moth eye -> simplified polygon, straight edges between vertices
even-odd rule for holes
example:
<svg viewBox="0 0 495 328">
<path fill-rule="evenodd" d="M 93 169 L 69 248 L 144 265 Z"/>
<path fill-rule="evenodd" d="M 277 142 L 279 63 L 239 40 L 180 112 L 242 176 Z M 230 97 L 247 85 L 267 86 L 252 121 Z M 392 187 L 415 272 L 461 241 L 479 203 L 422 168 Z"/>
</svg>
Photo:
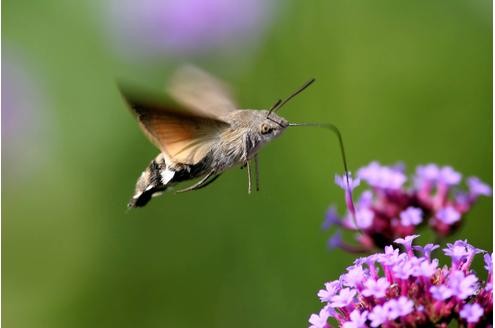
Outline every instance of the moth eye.
<svg viewBox="0 0 495 328">
<path fill-rule="evenodd" d="M 260 128 L 260 132 L 263 134 L 267 134 L 268 133 L 272 131 L 270 130 L 272 130 L 270 126 L 264 123 L 263 123 Z"/>
</svg>

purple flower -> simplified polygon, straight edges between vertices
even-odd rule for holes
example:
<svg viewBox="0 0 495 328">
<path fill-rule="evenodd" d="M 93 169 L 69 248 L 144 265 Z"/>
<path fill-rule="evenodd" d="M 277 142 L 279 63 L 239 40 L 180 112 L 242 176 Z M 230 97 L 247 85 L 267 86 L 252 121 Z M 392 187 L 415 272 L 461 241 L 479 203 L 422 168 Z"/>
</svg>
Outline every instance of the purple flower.
<svg viewBox="0 0 495 328">
<path fill-rule="evenodd" d="M 30 64 L 30 57 L 24 58 L 23 53 L 5 47 L 4 55 L 2 59 L 2 114 L 1 127 L 3 164 L 2 175 L 4 182 L 8 182 L 10 188 L 15 187 L 23 188 L 24 183 L 30 183 L 33 176 L 39 173 L 40 168 L 52 157 L 53 144 L 55 139 L 52 132 L 54 130 L 50 124 L 53 120 L 43 98 L 43 84 Z"/>
<path fill-rule="evenodd" d="M 414 274 L 415 270 L 415 268 L 412 261 L 407 260 L 403 260 L 403 261 L 397 263 L 393 266 L 393 270 L 392 270 L 395 276 L 400 279 L 405 280 L 407 279 Z"/>
<path fill-rule="evenodd" d="M 370 208 L 358 206 L 358 210 L 354 209 L 354 204 L 350 202 L 351 200 L 351 195 L 347 193 L 346 198 L 346 202 L 349 207 L 349 211 L 343 220 L 341 226 L 347 229 L 353 229 L 358 230 L 365 229 L 369 228 L 372 224 L 374 217 L 374 212 Z"/>
<path fill-rule="evenodd" d="M 440 247 L 439 245 L 429 243 L 431 244 L 425 244 L 423 251 L 424 249 L 424 253 L 425 257 L 429 258 L 432 252 L 436 249 Z"/>
<path fill-rule="evenodd" d="M 363 295 L 369 297 L 369 296 L 373 296 L 377 298 L 380 298 L 385 297 L 386 293 L 387 290 L 390 285 L 386 278 L 383 277 L 376 280 L 372 278 L 368 279 L 364 284 L 365 288 L 362 292 Z"/>
<path fill-rule="evenodd" d="M 453 244 L 449 243 L 447 244 L 447 248 L 443 249 L 445 254 L 453 259 L 453 261 L 459 261 L 459 260 L 468 256 L 470 252 L 468 248 L 466 247 L 466 243 L 462 241 L 457 241 Z"/>
<path fill-rule="evenodd" d="M 325 307 L 318 313 L 320 314 L 312 314 L 309 319 L 309 323 L 311 324 L 309 328 L 327 328 L 328 326 L 327 322 L 330 315 L 330 314 L 327 307 Z"/>
<path fill-rule="evenodd" d="M 440 285 L 436 286 L 431 286 L 429 291 L 435 300 L 445 300 L 449 298 L 453 295 L 453 293 L 451 289 L 444 285 Z"/>
<path fill-rule="evenodd" d="M 331 237 L 330 237 L 327 243 L 329 248 L 332 249 L 334 249 L 342 246 L 343 242 L 342 237 L 342 235 L 340 231 L 338 231 Z"/>
<path fill-rule="evenodd" d="M 448 207 L 442 209 L 437 212 L 437 218 L 444 223 L 450 225 L 460 220 L 461 216 L 461 214 L 452 207 L 448 205 Z"/>
<path fill-rule="evenodd" d="M 372 162 L 366 166 L 361 168 L 357 171 L 357 176 L 364 180 L 369 184 L 371 185 L 368 181 L 372 180 L 371 181 L 375 180 L 378 173 L 382 166 L 378 163 L 378 162 L 374 161 Z"/>
<path fill-rule="evenodd" d="M 365 190 L 367 191 L 363 191 L 359 199 L 358 203 L 358 207 L 361 208 L 368 208 L 372 206 L 373 200 L 373 193 L 369 190 Z"/>
<path fill-rule="evenodd" d="M 366 323 L 365 325 L 368 315 L 368 311 L 363 311 L 362 313 L 358 310 L 356 309 L 350 313 L 350 321 L 345 322 L 342 327 L 345 328 L 367 328 Z"/>
<path fill-rule="evenodd" d="M 374 212 L 371 210 L 367 208 L 361 208 L 356 211 L 356 222 L 357 226 L 361 229 L 366 229 L 371 226 L 374 216 Z"/>
<path fill-rule="evenodd" d="M 448 286 L 454 295 L 461 299 L 464 299 L 474 294 L 478 288 L 477 282 L 478 278 L 473 274 L 467 275 L 466 277 L 462 271 L 453 271 L 450 275 L 447 281 Z"/>
<path fill-rule="evenodd" d="M 462 178 L 462 175 L 451 167 L 450 166 L 446 166 L 442 168 L 441 167 L 439 174 L 439 181 L 447 185 L 455 185 L 459 184 Z"/>
<path fill-rule="evenodd" d="M 443 249 L 445 254 L 446 255 L 452 258 L 453 265 L 456 266 L 462 265 L 465 262 L 470 260 L 476 254 L 483 252 L 482 250 L 476 248 L 469 244 L 465 241 L 458 240 L 454 244 L 448 243 L 447 248 Z"/>
<path fill-rule="evenodd" d="M 418 166 L 416 170 L 416 177 L 415 175 L 416 186 L 420 188 L 426 183 L 435 183 L 438 179 L 440 174 L 440 170 L 438 166 L 434 164 L 429 164 L 422 166 Z"/>
<path fill-rule="evenodd" d="M 337 213 L 335 206 L 333 206 L 329 208 L 326 213 L 324 223 L 323 221 L 322 228 L 325 230 L 329 229 L 331 226 L 340 224 L 340 219 Z"/>
<path fill-rule="evenodd" d="M 338 228 L 357 232 L 361 235 L 357 239 L 359 245 L 355 246 L 343 242 L 338 246 L 350 252 L 370 251 L 376 248 L 382 248 L 396 239 L 415 234 L 421 229 L 432 229 L 438 237 L 447 237 L 456 231 L 461 225 L 463 218 L 471 209 L 477 200 L 477 195 L 491 195 L 491 188 L 475 178 L 468 178 L 469 192 L 458 190 L 457 186 L 462 178 L 461 174 L 449 166 L 440 167 L 434 164 L 430 164 L 417 167 L 413 187 L 408 187 L 406 175 L 403 168 L 382 165 L 377 162 L 373 162 L 368 165 L 359 169 L 357 173 L 357 180 L 350 177 L 349 186 L 344 176 L 336 176 L 335 181 L 345 192 L 345 202 L 347 211 L 340 220 L 331 213 L 325 220 L 324 226 L 328 226 L 332 223 L 338 223 Z M 371 187 L 357 196 L 358 202 L 354 206 L 352 193 L 361 180 Z"/>
<path fill-rule="evenodd" d="M 485 254 L 484 257 L 484 261 L 485 265 L 484 266 L 488 273 L 491 274 L 492 274 L 493 270 L 493 253 L 491 254 Z"/>
<path fill-rule="evenodd" d="M 402 296 L 397 299 L 395 306 L 400 316 L 405 316 L 409 314 L 413 311 L 414 307 L 414 302 L 406 297 Z"/>
<path fill-rule="evenodd" d="M 413 248 L 416 250 L 423 252 L 424 257 L 428 258 L 429 259 L 431 255 L 431 254 L 435 249 L 439 248 L 439 245 L 433 244 L 429 243 L 431 244 L 426 244 L 424 247 L 420 246 L 414 246 Z"/>
<path fill-rule="evenodd" d="M 403 245 L 407 252 L 408 251 L 412 250 L 412 244 L 413 240 L 420 236 L 418 235 L 409 235 L 411 236 L 407 236 L 404 238 L 399 238 L 393 241 L 395 242 L 395 243 Z"/>
<path fill-rule="evenodd" d="M 361 265 L 355 265 L 349 268 L 348 267 L 348 272 L 343 277 L 343 284 L 347 286 L 354 287 L 361 285 L 364 280 L 366 276 L 366 272 L 363 269 Z"/>
<path fill-rule="evenodd" d="M 358 177 L 366 181 L 369 185 L 385 189 L 400 189 L 407 179 L 405 175 L 401 171 L 390 168 L 385 166 L 381 166 L 378 162 L 372 162 L 366 167 L 361 168 L 358 172 Z"/>
<path fill-rule="evenodd" d="M 450 327 L 453 320 L 464 326 L 469 323 L 469 328 L 474 327 L 474 323 L 481 327 L 488 326 L 491 321 L 493 303 L 492 288 L 492 275 L 489 274 L 486 281 L 482 281 L 470 267 L 473 257 L 482 251 L 464 241 L 458 240 L 446 248 L 447 251 L 457 253 L 456 247 L 463 248 L 461 266 L 456 256 L 452 257 L 452 267 L 440 266 L 437 258 L 431 258 L 431 251 L 438 246 L 431 244 L 421 247 L 423 255 L 417 256 L 406 251 L 401 252 L 391 246 L 386 246 L 384 253 L 375 254 L 355 260 L 355 264 L 348 268 L 347 272 L 332 282 L 327 284 L 325 290 L 320 290 L 318 295 L 340 327 L 364 327 L 368 324 L 372 327 L 388 326 L 429 327 L 441 323 Z M 402 242 L 410 250 L 412 241 L 416 236 L 406 236 Z M 485 257 L 485 262 L 491 264 L 491 258 Z M 341 284 L 356 288 L 341 288 Z M 314 316 L 315 322 L 319 316 Z"/>
<path fill-rule="evenodd" d="M 416 267 L 416 269 L 415 273 L 413 273 L 414 276 L 418 276 L 429 277 L 433 276 L 436 271 L 438 267 L 438 259 L 434 259 L 433 261 L 425 260 L 420 261 Z"/>
<path fill-rule="evenodd" d="M 352 190 L 356 188 L 360 183 L 360 179 L 353 179 L 351 172 L 346 172 L 343 176 L 335 175 L 335 183 L 342 188 L 345 192 L 345 200 L 346 206 L 349 212 L 349 216 L 350 216 L 353 222 L 352 226 L 356 226 L 356 212 L 353 200 L 352 194 Z"/>
<path fill-rule="evenodd" d="M 384 304 L 384 308 L 386 309 L 388 318 L 389 320 L 393 320 L 399 317 L 407 315 L 412 312 L 414 307 L 414 303 L 406 297 L 402 296 L 398 299 L 394 299 L 390 300 Z"/>
<path fill-rule="evenodd" d="M 268 21 L 272 10 L 270 2 L 258 0 L 240 0 L 235 2 L 226 0 L 115 0 L 109 2 L 107 20 L 111 38 L 121 49 L 141 55 L 174 55 L 178 56 L 191 55 L 229 49 L 234 49 L 256 39 Z"/>
<path fill-rule="evenodd" d="M 469 323 L 477 323 L 484 312 L 482 307 L 479 304 L 476 303 L 472 304 L 466 304 L 459 313 L 461 318 L 463 318 Z"/>
<path fill-rule="evenodd" d="M 481 195 L 484 196 L 491 196 L 492 192 L 491 187 L 486 184 L 476 177 L 471 177 L 467 179 L 468 189 L 469 187 L 469 192 L 472 197 L 476 198 Z"/>
<path fill-rule="evenodd" d="M 360 179 L 353 179 L 351 173 L 347 173 L 347 178 L 345 174 L 343 176 L 335 175 L 335 183 L 341 188 L 346 191 L 351 191 L 357 187 L 360 183 Z"/>
<path fill-rule="evenodd" d="M 387 321 L 388 321 L 388 310 L 383 307 L 385 306 L 380 305 L 376 305 L 371 312 L 368 317 L 371 321 L 371 326 L 374 327 L 378 327 Z"/>
<path fill-rule="evenodd" d="M 331 298 L 335 295 L 340 287 L 340 285 L 338 281 L 332 281 L 334 282 L 325 283 L 325 289 L 321 289 L 318 293 L 318 296 L 322 302 L 330 302 Z"/>
<path fill-rule="evenodd" d="M 387 266 L 392 266 L 396 264 L 401 263 L 405 258 L 406 254 L 401 254 L 399 253 L 399 249 L 394 249 L 391 245 L 385 247 L 385 253 L 383 254 L 379 254 L 382 255 L 378 258 L 378 262 L 382 263 Z"/>
<path fill-rule="evenodd" d="M 353 300 L 353 299 L 356 294 L 356 290 L 354 289 L 348 288 L 344 288 L 340 290 L 340 292 L 336 295 L 335 295 L 331 298 L 331 302 L 329 304 L 331 307 L 336 308 L 344 307 L 350 304 Z"/>
<path fill-rule="evenodd" d="M 408 207 L 408 208 L 400 213 L 400 216 L 401 224 L 405 226 L 413 225 L 417 225 L 422 222 L 422 210 L 419 208 L 412 207 Z"/>
</svg>

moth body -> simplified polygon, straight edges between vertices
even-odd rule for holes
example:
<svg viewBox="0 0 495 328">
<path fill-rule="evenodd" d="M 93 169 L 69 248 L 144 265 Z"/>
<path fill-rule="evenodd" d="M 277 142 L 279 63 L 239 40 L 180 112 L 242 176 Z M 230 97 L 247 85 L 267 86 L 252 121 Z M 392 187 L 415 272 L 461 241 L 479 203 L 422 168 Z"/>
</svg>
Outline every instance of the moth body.
<svg viewBox="0 0 495 328">
<path fill-rule="evenodd" d="M 312 80 L 284 101 L 280 100 L 269 110 L 238 109 L 225 85 L 221 82 L 195 67 L 185 66 L 177 71 L 170 81 L 167 90 L 167 101 L 159 100 L 121 87 L 121 92 L 144 133 L 160 151 L 159 155 L 151 162 L 138 179 L 134 193 L 128 205 L 130 207 L 141 207 L 147 204 L 151 198 L 160 194 L 178 183 L 199 178 L 196 184 L 176 192 L 196 190 L 207 186 L 226 170 L 236 166 L 246 166 L 248 175 L 248 191 L 251 192 L 251 178 L 250 161 L 254 159 L 257 190 L 258 188 L 258 165 L 257 154 L 261 147 L 280 135 L 289 125 L 288 121 L 276 114 L 276 110 L 310 84 Z"/>
<path fill-rule="evenodd" d="M 217 136 L 211 145 L 211 149 L 200 162 L 191 165 L 172 161 L 166 154 L 160 153 L 148 166 L 138 179 L 134 194 L 129 203 L 129 207 L 141 207 L 147 204 L 151 198 L 160 195 L 178 183 L 203 177 L 213 170 L 215 173 L 219 174 L 232 167 L 246 165 L 249 160 L 253 159 L 262 146 L 281 134 L 288 125 L 288 121 L 273 113 L 272 118 L 276 117 L 278 124 L 266 119 L 267 111 L 261 110 L 236 110 L 222 118 L 225 122 L 229 123 L 230 127 Z"/>
</svg>

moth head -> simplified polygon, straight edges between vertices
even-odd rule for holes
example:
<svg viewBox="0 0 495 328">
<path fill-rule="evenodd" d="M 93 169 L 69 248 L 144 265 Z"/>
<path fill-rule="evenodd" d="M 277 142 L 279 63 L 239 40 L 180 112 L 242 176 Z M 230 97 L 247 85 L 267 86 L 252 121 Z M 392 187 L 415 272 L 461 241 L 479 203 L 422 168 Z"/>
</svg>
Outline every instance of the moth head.
<svg viewBox="0 0 495 328">
<path fill-rule="evenodd" d="M 288 121 L 282 117 L 274 113 L 272 113 L 267 117 L 268 111 L 260 111 L 260 120 L 256 127 L 258 131 L 257 132 L 261 135 L 263 139 L 271 139 L 281 134 L 289 125 Z"/>
</svg>

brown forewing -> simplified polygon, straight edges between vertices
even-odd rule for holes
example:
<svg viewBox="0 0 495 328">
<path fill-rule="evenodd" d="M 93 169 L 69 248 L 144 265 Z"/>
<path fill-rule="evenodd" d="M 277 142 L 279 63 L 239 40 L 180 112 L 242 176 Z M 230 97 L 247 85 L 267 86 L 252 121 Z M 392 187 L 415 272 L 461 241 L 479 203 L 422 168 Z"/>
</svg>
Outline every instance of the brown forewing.
<svg viewBox="0 0 495 328">
<path fill-rule="evenodd" d="M 122 88 L 121 91 L 130 107 L 136 115 L 142 129 L 152 142 L 174 162 L 192 165 L 197 163 L 203 159 L 210 150 L 220 132 L 229 127 L 229 124 L 214 117 L 209 116 L 204 113 L 200 113 L 194 110 L 182 107 L 169 101 L 145 100 L 141 97 L 133 96 Z"/>
</svg>

